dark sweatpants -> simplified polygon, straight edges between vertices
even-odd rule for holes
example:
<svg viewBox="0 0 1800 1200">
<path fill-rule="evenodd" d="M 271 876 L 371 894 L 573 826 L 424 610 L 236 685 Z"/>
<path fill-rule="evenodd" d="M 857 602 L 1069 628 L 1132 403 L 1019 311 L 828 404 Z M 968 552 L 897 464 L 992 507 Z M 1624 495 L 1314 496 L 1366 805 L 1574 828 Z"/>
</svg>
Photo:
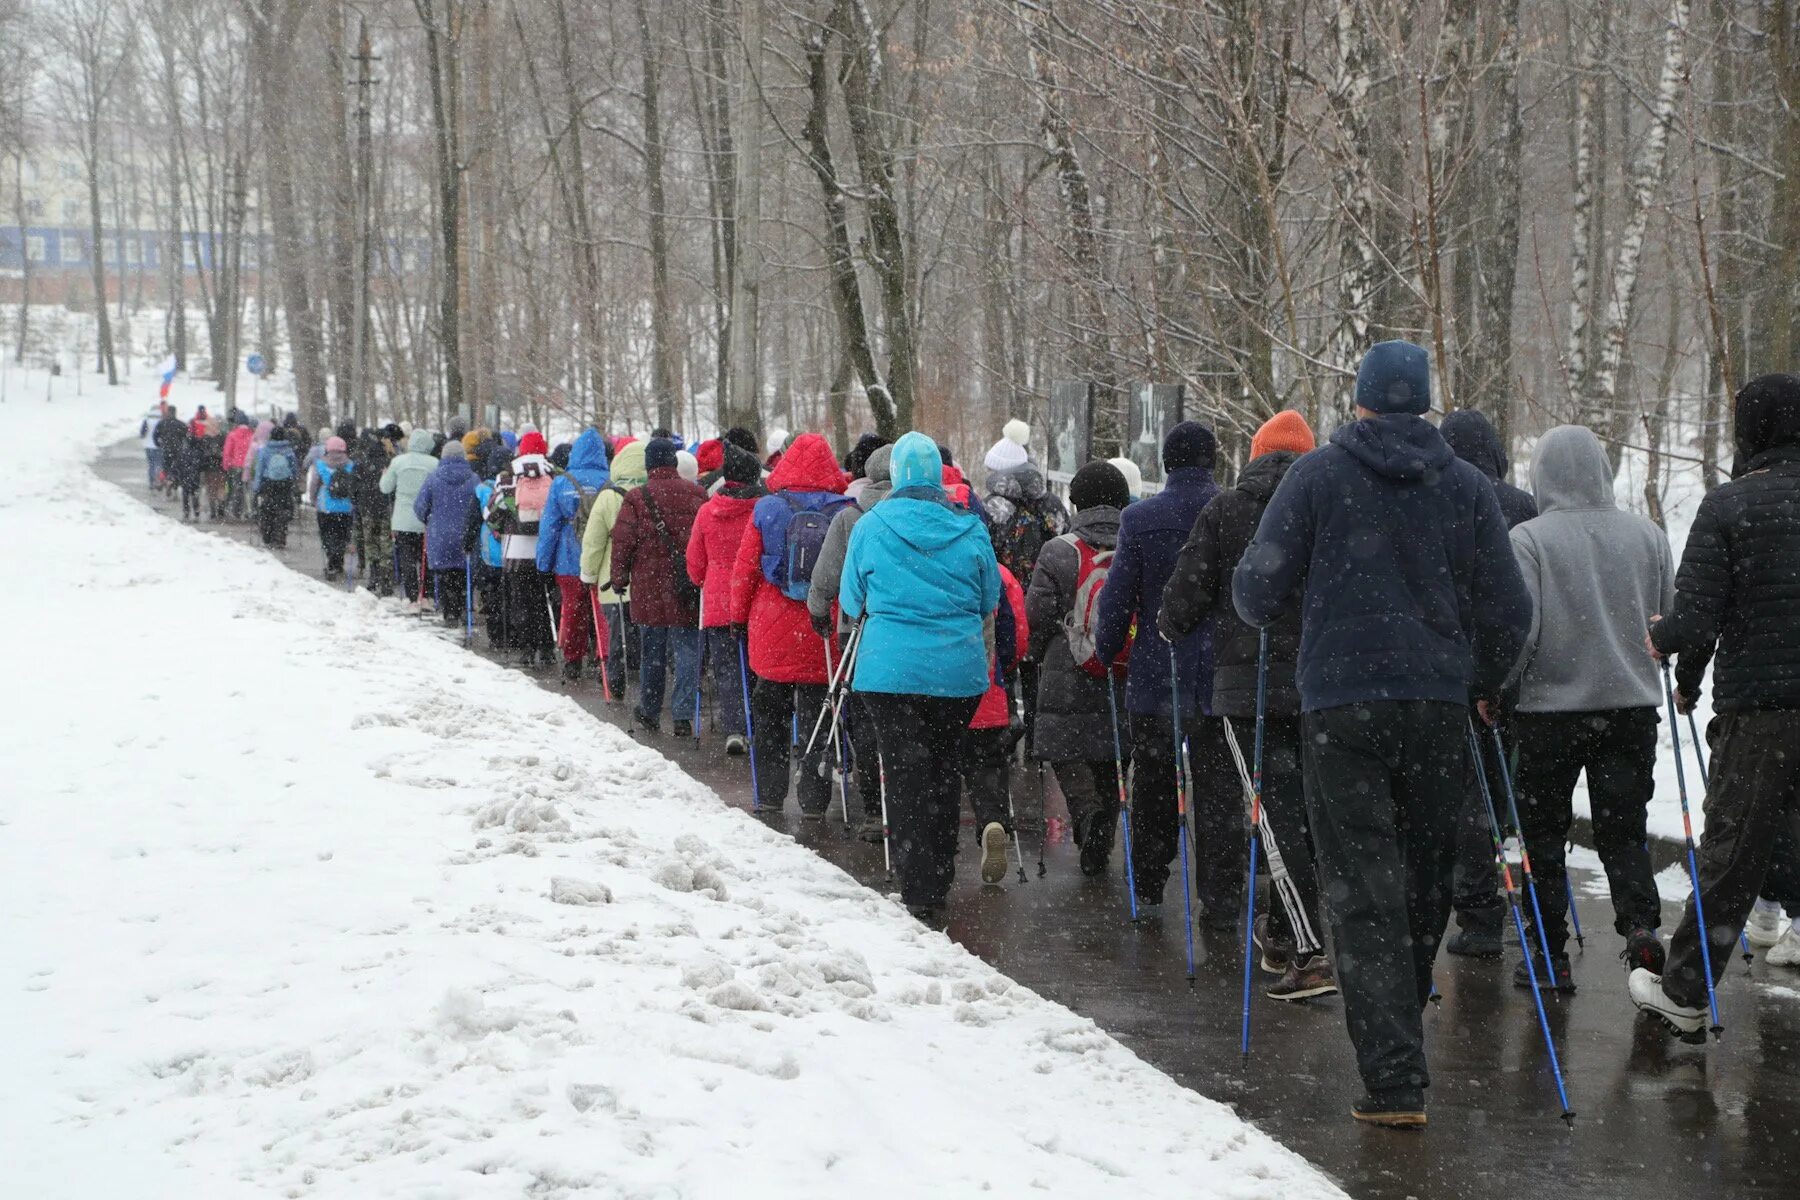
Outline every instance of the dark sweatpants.
<svg viewBox="0 0 1800 1200">
<path fill-rule="evenodd" d="M 1721 713 L 1707 730 L 1713 749 L 1710 779 L 1704 803 L 1705 824 L 1697 856 L 1701 896 L 1709 930 L 1712 973 L 1715 983 L 1724 975 L 1738 936 L 1764 883 L 1781 834 L 1786 833 L 1790 845 L 1800 838 L 1800 710 L 1746 710 Z M 1690 897 L 1671 942 L 1664 978 L 1664 991 L 1675 1003 L 1699 1009 L 1707 1004 L 1694 904 Z"/>
<path fill-rule="evenodd" d="M 1246 819 L 1240 784 L 1224 741 L 1222 720 L 1202 715 L 1187 719 L 1185 728 L 1192 770 L 1192 807 L 1196 893 L 1208 925 L 1226 926 L 1236 921 L 1241 911 L 1247 850 Z M 1173 730 L 1169 717 L 1131 714 L 1131 806 L 1134 880 L 1140 904 L 1160 903 L 1178 850 L 1178 820 Z"/>
<path fill-rule="evenodd" d="M 1119 807 L 1118 800 L 1118 774 L 1115 761 L 1109 760 L 1057 762 L 1050 764 L 1069 811 L 1073 835 L 1079 844 L 1087 817 L 1097 812 L 1104 814 L 1109 823 L 1117 823 Z"/>
<path fill-rule="evenodd" d="M 344 565 L 345 553 L 353 531 L 353 516 L 349 513 L 329 513 L 321 511 L 316 513 L 316 521 L 327 570 L 333 572 L 342 572 Z"/>
<path fill-rule="evenodd" d="M 1373 701 L 1306 713 L 1301 723 L 1306 800 L 1335 951 L 1335 968 L 1361 1076 L 1369 1089 L 1428 1086 L 1421 1013 L 1430 996 L 1432 965 L 1447 922 L 1466 739 L 1467 708 L 1459 704 L 1431 701 Z"/>
<path fill-rule="evenodd" d="M 538 573 L 532 560 L 511 560 L 504 568 L 504 604 L 509 649 L 525 653 L 541 654 L 547 659 L 554 649 L 554 638 L 546 579 L 551 578 Z"/>
<path fill-rule="evenodd" d="M 957 759 L 961 786 L 966 792 L 974 819 L 974 830 L 977 840 L 988 823 L 999 822 L 1010 834 L 1014 831 L 1009 804 L 1011 731 L 1005 726 L 987 729 L 964 729 Z"/>
<path fill-rule="evenodd" d="M 294 513 L 294 486 L 291 480 L 264 480 L 258 493 L 258 521 L 261 538 L 264 544 L 277 548 L 286 548 L 288 527 Z"/>
<path fill-rule="evenodd" d="M 754 677 L 752 681 L 752 721 L 756 775 L 762 809 L 780 811 L 784 805 L 789 788 L 793 756 L 802 748 L 825 699 L 826 685 L 783 683 Z M 819 767 L 831 750 L 822 731 L 811 755 L 802 758 L 796 790 L 802 813 L 821 814 L 829 807 L 832 787 L 829 775 L 820 775 Z M 796 712 L 799 716 L 798 733 L 802 747 L 793 746 Z"/>
<path fill-rule="evenodd" d="M 424 552 L 424 533 L 395 530 L 393 534 L 395 567 L 399 585 L 407 601 L 411 602 L 419 599 L 422 580 L 421 568 Z"/>
<path fill-rule="evenodd" d="M 1653 931 L 1660 926 L 1660 900 L 1645 839 L 1647 806 L 1653 796 L 1658 710 L 1642 707 L 1588 712 L 1517 714 L 1513 724 L 1518 756 L 1516 799 L 1551 954 L 1563 954 L 1568 935 L 1565 846 L 1572 817 L 1571 797 L 1581 772 L 1586 771 L 1595 843 L 1607 876 L 1615 915 L 1615 929 L 1622 937 L 1641 927 Z M 1534 915 L 1528 903 L 1523 909 L 1528 928 L 1537 946 Z M 1504 804 L 1503 793 L 1495 792 L 1496 805 Z M 1491 733 L 1481 736 L 1491 750 Z"/>
<path fill-rule="evenodd" d="M 960 815 L 957 793 L 957 762 L 961 739 L 981 697 L 949 698 L 869 692 L 862 694 L 874 716 L 887 777 L 890 841 L 902 902 L 910 907 L 936 907 L 945 904 L 953 877 Z"/>
<path fill-rule="evenodd" d="M 1304 944 L 1323 950 L 1322 910 L 1314 844 L 1305 802 L 1300 742 L 1300 719 L 1295 716 L 1272 716 L 1265 718 L 1262 775 L 1262 807 L 1273 848 L 1265 844 L 1261 850 L 1262 859 L 1273 873 L 1273 850 L 1279 852 L 1283 866 L 1297 894 L 1298 914 L 1291 913 L 1279 896 L 1272 895 L 1268 908 L 1271 938 L 1286 945 Z M 1231 722 L 1246 767 L 1254 773 L 1254 718 L 1245 718 Z M 1296 916 L 1307 924 L 1307 937 L 1300 938 L 1295 927 Z"/>
<path fill-rule="evenodd" d="M 435 569 L 431 572 L 435 595 L 435 604 L 446 625 L 462 626 L 465 622 L 467 591 L 469 580 L 465 568 Z"/>
<path fill-rule="evenodd" d="M 861 694 L 852 691 L 846 703 L 845 714 L 848 719 L 849 738 L 857 787 L 864 815 L 879 818 L 881 812 L 879 750 L 875 720 Z"/>
<path fill-rule="evenodd" d="M 504 578 L 501 568 L 491 566 L 478 557 L 475 561 L 475 580 L 480 609 L 484 616 L 487 635 L 490 647 L 499 648 L 505 644 L 505 605 L 502 593 Z"/>
</svg>

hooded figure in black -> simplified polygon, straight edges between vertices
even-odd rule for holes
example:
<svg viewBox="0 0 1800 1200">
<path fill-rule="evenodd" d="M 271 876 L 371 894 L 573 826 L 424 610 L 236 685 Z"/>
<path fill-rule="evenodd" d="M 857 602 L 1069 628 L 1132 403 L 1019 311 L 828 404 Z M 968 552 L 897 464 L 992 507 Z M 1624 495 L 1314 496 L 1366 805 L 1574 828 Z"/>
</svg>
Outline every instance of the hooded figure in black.
<svg viewBox="0 0 1800 1200">
<path fill-rule="evenodd" d="M 1457 457 L 1479 469 L 1494 486 L 1496 497 L 1509 529 L 1538 515 L 1535 501 L 1531 493 L 1506 482 L 1510 461 L 1498 434 L 1486 415 L 1475 409 L 1460 409 L 1446 415 L 1439 424 L 1439 433 Z"/>
<path fill-rule="evenodd" d="M 392 497 L 380 491 L 379 480 L 391 459 L 380 431 L 367 428 L 351 443 L 350 460 L 355 464 L 350 479 L 356 557 L 362 571 L 361 584 L 378 596 L 392 596 L 394 588 L 390 521 Z"/>
<path fill-rule="evenodd" d="M 1714 652 L 1714 719 L 1707 732 L 1714 753 L 1705 802 L 1706 823 L 1698 853 L 1699 890 L 1709 933 L 1711 975 L 1716 984 L 1730 962 L 1735 941 L 1769 875 L 1778 841 L 1789 843 L 1800 822 L 1800 601 L 1800 376 L 1774 373 L 1750 381 L 1736 397 L 1734 478 L 1706 494 L 1697 512 L 1677 572 L 1674 608 L 1651 625 L 1646 646 L 1657 658 L 1680 657 L 1674 673 L 1677 707 L 1690 712 Z M 1708 1000 L 1694 902 L 1690 899 L 1670 944 L 1664 976 L 1639 967 L 1630 977 L 1631 998 L 1641 1008 L 1655 1013 L 1685 1034 L 1704 1028 Z M 1800 898 L 1789 894 L 1769 897 L 1794 907 Z"/>
</svg>

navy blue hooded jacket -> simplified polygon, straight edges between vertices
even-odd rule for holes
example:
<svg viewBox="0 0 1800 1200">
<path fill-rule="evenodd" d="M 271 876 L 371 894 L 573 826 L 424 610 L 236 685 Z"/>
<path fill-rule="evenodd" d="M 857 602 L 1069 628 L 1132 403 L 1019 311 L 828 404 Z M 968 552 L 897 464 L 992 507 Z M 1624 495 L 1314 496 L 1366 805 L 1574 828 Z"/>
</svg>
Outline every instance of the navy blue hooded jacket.
<svg viewBox="0 0 1800 1200">
<path fill-rule="evenodd" d="M 1327 446 L 1300 458 L 1286 473 L 1233 577 L 1233 599 L 1242 620 L 1259 627 L 1278 617 L 1297 589 L 1303 589 L 1298 683 L 1304 712 L 1375 700 L 1431 700 L 1459 703 L 1496 693 L 1519 654 L 1530 625 L 1531 602 L 1510 547 L 1507 527 L 1489 480 L 1475 467 L 1457 458 L 1437 430 L 1421 417 L 1399 413 L 1360 420 L 1338 428 Z"/>
<path fill-rule="evenodd" d="M 1538 516 L 1537 504 L 1532 494 L 1507 482 L 1505 478 L 1511 464 L 1497 432 L 1485 414 L 1473 409 L 1460 409 L 1445 416 L 1439 426 L 1439 433 L 1457 457 L 1474 466 L 1492 483 L 1502 513 L 1509 529 Z"/>
<path fill-rule="evenodd" d="M 1100 598 L 1095 638 L 1098 657 L 1104 662 L 1114 662 L 1122 651 L 1134 617 L 1137 631 L 1129 657 L 1125 707 L 1133 714 L 1168 716 L 1171 712 L 1170 645 L 1156 633 L 1156 618 L 1177 557 L 1202 509 L 1221 491 L 1207 467 L 1184 467 L 1169 471 L 1164 491 L 1128 506 L 1121 513 L 1117 548 Z M 1196 698 L 1209 705 L 1213 688 L 1210 625 L 1205 623 L 1174 645 L 1182 714 L 1192 715 Z"/>
</svg>

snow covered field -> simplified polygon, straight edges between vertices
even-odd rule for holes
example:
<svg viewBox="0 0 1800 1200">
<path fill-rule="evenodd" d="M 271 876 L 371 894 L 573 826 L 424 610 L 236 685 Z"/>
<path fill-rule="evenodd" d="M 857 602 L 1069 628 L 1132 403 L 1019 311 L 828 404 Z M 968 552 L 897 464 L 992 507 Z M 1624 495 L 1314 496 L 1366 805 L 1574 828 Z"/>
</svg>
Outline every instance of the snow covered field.
<svg viewBox="0 0 1800 1200">
<path fill-rule="evenodd" d="M 15 452 L 0 507 L 10 539 L 0 613 L 8 687 L 0 746 L 9 779 L 0 794 L 0 1025 L 7 1039 L 0 1111 L 7 1195 L 26 1197 L 367 1197 L 1160 1195 L 1292 1198 L 1342 1194 L 1297 1156 L 1142 1062 L 1089 1022 L 1013 983 L 604 724 L 372 599 L 304 580 L 261 553 L 172 524 L 90 474 L 93 449 L 136 431 L 149 389 L 89 389 L 0 407 L 0 440 Z M 183 416 L 214 393 L 177 385 Z"/>
</svg>

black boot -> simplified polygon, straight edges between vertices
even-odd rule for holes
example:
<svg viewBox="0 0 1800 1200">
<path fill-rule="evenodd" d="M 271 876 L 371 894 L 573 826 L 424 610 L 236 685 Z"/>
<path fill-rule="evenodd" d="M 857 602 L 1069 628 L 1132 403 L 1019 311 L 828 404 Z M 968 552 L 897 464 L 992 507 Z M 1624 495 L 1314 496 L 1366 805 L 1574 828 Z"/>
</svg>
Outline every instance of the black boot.
<svg viewBox="0 0 1800 1200">
<path fill-rule="evenodd" d="M 1495 959 L 1502 956 L 1502 935 L 1503 911 L 1498 904 L 1458 910 L 1456 917 L 1460 929 L 1445 942 L 1445 949 L 1448 953 L 1472 958 Z"/>
</svg>

